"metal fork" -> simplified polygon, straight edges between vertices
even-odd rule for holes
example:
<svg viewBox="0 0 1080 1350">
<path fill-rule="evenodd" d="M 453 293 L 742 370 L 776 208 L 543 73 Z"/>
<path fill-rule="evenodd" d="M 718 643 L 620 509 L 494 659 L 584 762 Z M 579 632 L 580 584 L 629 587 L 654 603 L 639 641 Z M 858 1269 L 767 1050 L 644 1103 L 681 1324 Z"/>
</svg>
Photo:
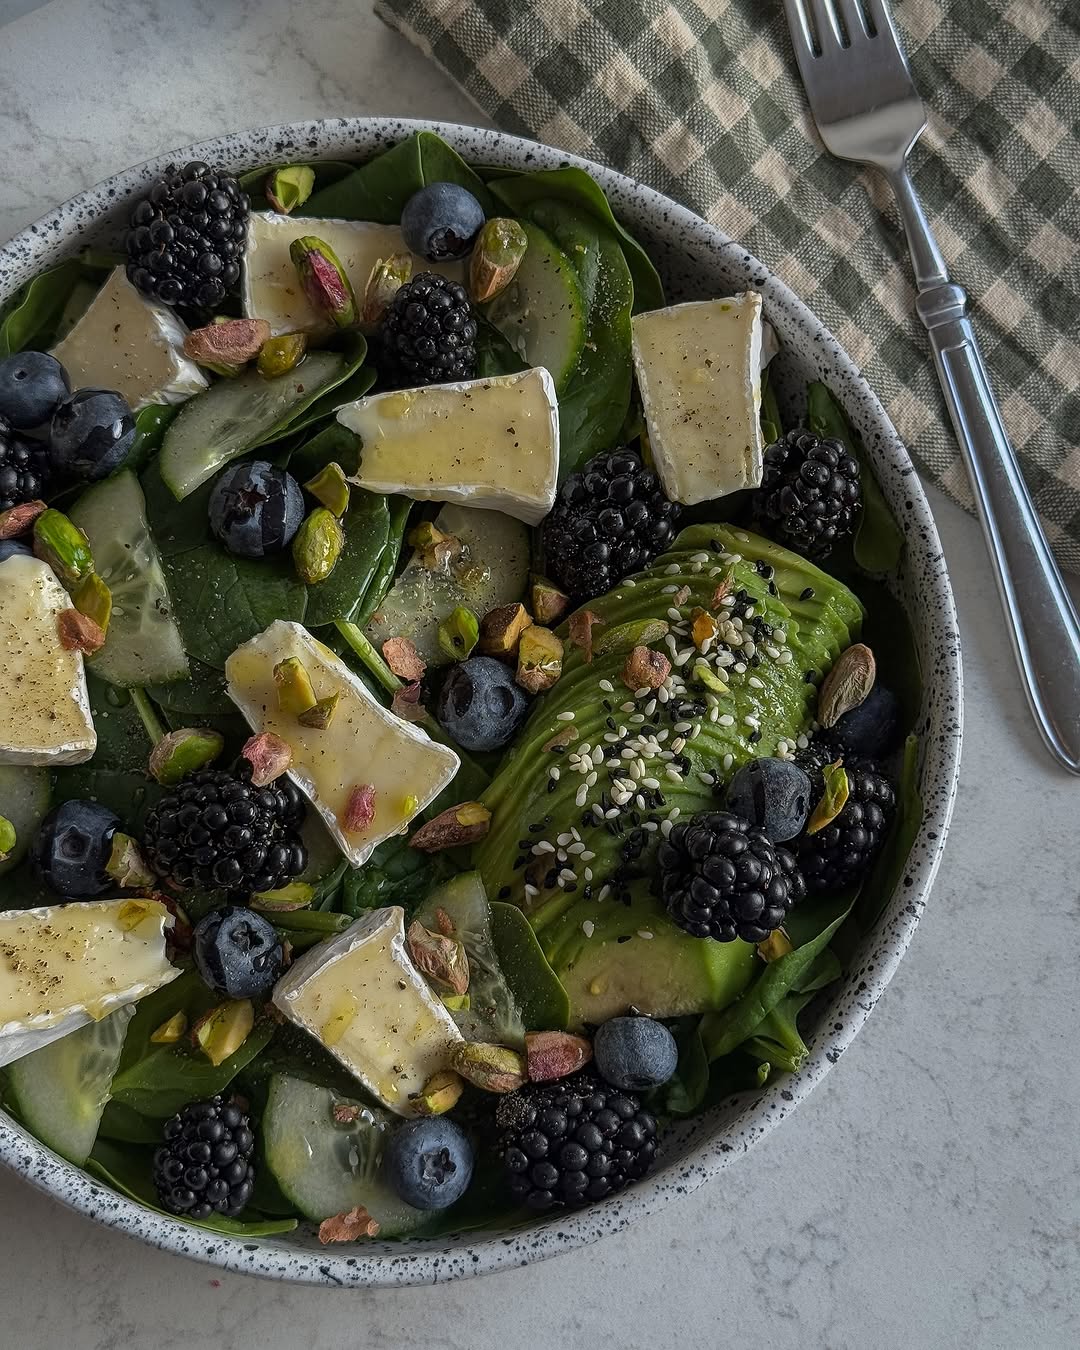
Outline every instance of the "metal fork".
<svg viewBox="0 0 1080 1350">
<path fill-rule="evenodd" d="M 832 155 L 879 168 L 893 189 L 907 236 L 917 287 L 916 312 L 928 331 L 936 367 L 969 475 L 1024 688 L 1039 730 L 1050 752 L 1069 770 L 1080 775 L 1080 621 L 1044 535 L 995 400 L 967 311 L 966 291 L 952 283 L 907 169 L 908 157 L 926 124 L 926 115 L 884 0 L 784 0 L 799 69 L 820 136 Z"/>
</svg>

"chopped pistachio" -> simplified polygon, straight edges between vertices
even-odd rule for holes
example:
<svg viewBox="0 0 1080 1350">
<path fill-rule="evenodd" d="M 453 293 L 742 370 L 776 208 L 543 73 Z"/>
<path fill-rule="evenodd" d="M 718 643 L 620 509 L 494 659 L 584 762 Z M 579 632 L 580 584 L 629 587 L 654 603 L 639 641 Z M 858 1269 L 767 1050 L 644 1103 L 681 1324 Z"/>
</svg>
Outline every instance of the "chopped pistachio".
<svg viewBox="0 0 1080 1350">
<path fill-rule="evenodd" d="M 479 633 L 479 651 L 485 655 L 515 657 L 520 636 L 534 621 L 520 602 L 497 607 L 484 616 Z"/>
<path fill-rule="evenodd" d="M 319 507 L 310 513 L 301 525 L 293 541 L 292 552 L 297 573 L 304 582 L 310 585 L 323 581 L 333 572 L 344 548 L 344 533 L 337 517 L 325 507 Z"/>
<path fill-rule="evenodd" d="M 267 378 L 276 378 L 289 372 L 297 367 L 306 355 L 307 347 L 307 335 L 302 332 L 292 332 L 269 338 L 258 352 L 257 368 L 260 374 Z"/>
<path fill-rule="evenodd" d="M 310 303 L 337 328 L 351 327 L 357 322 L 358 314 L 355 297 L 348 275 L 334 251 L 327 242 L 312 234 L 294 239 L 290 245 L 290 256 L 296 269 L 303 290 Z"/>
<path fill-rule="evenodd" d="M 365 287 L 361 317 L 363 324 L 375 324 L 381 320 L 397 292 L 412 276 L 412 255 L 406 252 L 391 255 L 385 259 L 377 259 L 370 272 Z"/>
<path fill-rule="evenodd" d="M 466 607 L 458 605 L 438 627 L 438 642 L 442 652 L 453 660 L 464 661 L 470 656 L 479 639 L 479 622 L 475 614 Z"/>
<path fill-rule="evenodd" d="M 91 572 L 76 586 L 72 593 L 72 601 L 77 610 L 95 623 L 103 634 L 107 634 L 112 610 L 112 595 L 110 589 L 96 572 Z"/>
<path fill-rule="evenodd" d="M 193 1043 L 200 1048 L 214 1066 L 219 1066 L 241 1047 L 254 1026 L 254 1007 L 249 999 L 228 1001 L 210 1010 L 195 1023 L 191 1034 Z"/>
<path fill-rule="evenodd" d="M 536 694 L 553 687 L 562 674 L 563 642 L 550 629 L 533 624 L 523 632 L 519 640 L 516 682 L 530 693 Z"/>
<path fill-rule="evenodd" d="M 526 253 L 528 238 L 523 226 L 515 219 L 507 217 L 494 217 L 487 220 L 478 234 L 470 257 L 469 270 L 469 296 L 475 304 L 486 303 L 500 294 L 513 279 Z"/>
<path fill-rule="evenodd" d="M 70 590 L 95 569 L 87 535 L 65 515 L 54 508 L 48 508 L 35 519 L 33 529 L 33 546 L 35 554 L 51 567 L 63 585 Z"/>
<path fill-rule="evenodd" d="M 267 913 L 296 911 L 310 906 L 315 894 L 314 887 L 307 883 L 294 881 L 280 888 L 268 891 L 253 893 L 250 903 L 251 908 Z"/>
<path fill-rule="evenodd" d="M 152 777 L 159 783 L 166 786 L 174 785 L 190 774 L 206 767 L 219 757 L 224 747 L 224 738 L 216 730 L 201 728 L 182 728 L 168 733 L 154 745 L 149 761 L 149 770 Z"/>
<path fill-rule="evenodd" d="M 180 1010 L 174 1014 L 152 1032 L 149 1039 L 153 1044 L 174 1044 L 180 1041 L 186 1033 L 188 1028 L 188 1018 L 184 1011 Z"/>
<path fill-rule="evenodd" d="M 289 657 L 277 663 L 273 669 L 273 676 L 276 688 L 279 708 L 282 712 L 297 718 L 316 706 L 317 700 L 308 673 L 299 657 Z"/>
<path fill-rule="evenodd" d="M 16 846 L 17 838 L 15 827 L 6 817 L 0 816 L 0 861 L 5 861 L 10 855 Z"/>
<path fill-rule="evenodd" d="M 300 713 L 297 719 L 301 725 L 310 729 L 325 730 L 330 726 L 340 699 L 340 692 L 335 693 L 316 702 L 314 706 Z"/>
<path fill-rule="evenodd" d="M 301 206 L 308 200 L 314 187 L 315 175 L 314 171 L 309 165 L 287 165 L 272 171 L 267 178 L 264 190 L 268 202 L 274 211 L 287 215 Z"/>
<path fill-rule="evenodd" d="M 348 509 L 350 498 L 350 488 L 341 466 L 335 462 L 331 462 L 312 478 L 302 485 L 305 489 L 337 517 L 343 517 Z"/>
</svg>

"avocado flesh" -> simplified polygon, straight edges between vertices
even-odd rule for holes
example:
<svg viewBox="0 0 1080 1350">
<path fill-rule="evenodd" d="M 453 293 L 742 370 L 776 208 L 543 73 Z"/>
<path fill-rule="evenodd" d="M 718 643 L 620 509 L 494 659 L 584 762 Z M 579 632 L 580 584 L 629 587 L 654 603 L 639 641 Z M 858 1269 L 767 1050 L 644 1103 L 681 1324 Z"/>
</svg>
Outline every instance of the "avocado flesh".
<svg viewBox="0 0 1080 1350">
<path fill-rule="evenodd" d="M 681 586 L 691 592 L 678 608 L 686 620 L 695 608 L 714 610 L 714 591 L 731 570 L 731 593 L 744 589 L 768 624 L 785 631 L 792 660 L 784 665 L 763 653 L 760 665 L 740 675 L 728 670 L 729 692 L 719 695 L 719 712 L 735 719 L 728 727 L 700 715 L 678 719 L 659 704 L 643 725 L 631 723 L 619 704 L 636 700 L 620 679 L 628 649 L 607 652 L 586 663 L 579 647 L 567 644 L 561 680 L 538 700 L 483 799 L 493 813 L 492 828 L 473 855 L 489 895 L 519 905 L 529 916 L 544 952 L 571 997 L 573 1022 L 596 1021 L 632 1005 L 664 1016 L 725 1007 L 748 983 L 754 971 L 752 950 L 742 943 L 718 944 L 688 937 L 668 920 L 650 890 L 656 833 L 636 864 L 628 906 L 598 895 L 617 867 L 632 823 L 624 809 L 621 835 L 584 820 L 610 780 L 604 766 L 583 807 L 574 800 L 585 779 L 569 765 L 568 756 L 584 744 L 601 745 L 610 720 L 631 732 L 668 729 L 670 746 L 675 719 L 700 723 L 700 731 L 682 749 L 693 770 L 677 783 L 667 778 L 662 762 L 648 761 L 646 774 L 660 780 L 663 806 L 639 812 L 639 819 L 661 821 L 677 806 L 683 819 L 719 806 L 719 789 L 743 762 L 775 754 L 780 738 L 792 741 L 810 728 L 817 687 L 805 678 L 809 670 L 819 678 L 858 634 L 864 611 L 849 589 L 800 556 L 754 534 L 727 526 L 698 525 L 686 528 L 650 569 L 587 606 L 604 621 L 592 630 L 595 641 L 615 626 L 649 618 L 666 618 Z M 574 827 L 595 857 L 587 862 L 532 857 L 532 841 L 551 841 Z M 544 886 L 552 868 L 568 865 L 579 873 L 574 892 Z M 673 673 L 686 676 L 686 699 L 704 703 L 707 688 L 692 679 L 693 659 Z M 578 738 L 562 753 L 542 748 L 570 728 Z M 758 561 L 772 568 L 776 597 L 756 567 Z M 760 740 L 751 744 L 747 715 L 759 719 Z M 652 931 L 653 939 L 615 940 L 639 930 Z M 558 766 L 561 776 L 549 792 L 549 769 Z M 527 879 L 540 889 L 536 898 L 524 896 Z M 702 782 L 700 772 L 715 775 L 717 788 Z M 595 927 L 590 940 L 580 926 L 587 921 Z M 599 688 L 601 679 L 613 684 L 614 694 Z M 678 638 L 680 651 L 691 645 L 690 638 Z M 574 712 L 573 721 L 559 720 L 560 712 Z M 591 883 L 582 877 L 585 864 L 592 870 Z M 667 652 L 662 641 L 649 646 Z"/>
</svg>

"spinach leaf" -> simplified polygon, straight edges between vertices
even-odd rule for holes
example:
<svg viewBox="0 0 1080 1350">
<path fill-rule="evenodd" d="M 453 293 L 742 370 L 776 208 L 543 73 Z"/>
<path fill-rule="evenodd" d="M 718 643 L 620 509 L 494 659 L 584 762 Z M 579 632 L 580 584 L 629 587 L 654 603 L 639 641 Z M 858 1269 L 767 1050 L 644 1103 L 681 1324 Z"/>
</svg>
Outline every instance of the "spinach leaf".
<svg viewBox="0 0 1080 1350">
<path fill-rule="evenodd" d="M 352 334 L 347 355 L 350 364 L 343 378 L 329 387 L 304 409 L 288 425 L 287 429 L 290 436 L 318 427 L 334 416 L 339 408 L 364 396 L 375 382 L 376 372 L 374 368 L 363 364 L 366 356 L 366 341 L 358 334 Z"/>
<path fill-rule="evenodd" d="M 476 317 L 478 329 L 476 342 L 477 358 L 477 376 L 483 378 L 518 373 L 528 368 L 505 336 L 492 324 L 477 313 Z"/>
<path fill-rule="evenodd" d="M 117 1141 L 122 1143 L 155 1146 L 161 1143 L 161 1126 L 159 1120 L 151 1120 L 119 1102 L 111 1099 L 106 1105 L 99 1125 L 98 1138 Z"/>
<path fill-rule="evenodd" d="M 217 998 L 202 981 L 195 970 L 189 968 L 168 984 L 158 989 L 139 1001 L 134 1015 L 129 1024 L 118 1068 L 118 1074 L 138 1063 L 156 1048 L 151 1039 L 153 1032 L 177 1013 L 184 1012 L 190 1025 L 215 1004 Z M 190 915 L 191 911 L 185 898 L 185 911 Z"/>
<path fill-rule="evenodd" d="M 245 1068 L 269 1044 L 277 1025 L 267 1017 L 258 1022 L 238 1050 L 217 1067 L 199 1051 L 179 1045 L 154 1047 L 145 1056 L 119 1071 L 111 1084 L 113 1099 L 145 1116 L 163 1119 L 180 1110 L 186 1103 L 222 1092 L 241 1069 Z"/>
<path fill-rule="evenodd" d="M 352 868 L 345 874 L 341 904 L 342 912 L 355 918 L 367 911 L 389 905 L 400 905 L 409 913 L 433 887 L 446 879 L 454 870 L 444 854 L 426 854 L 410 847 L 405 836 L 395 835 L 378 845 L 362 868 Z"/>
<path fill-rule="evenodd" d="M 812 990 L 791 993 L 783 997 L 759 1024 L 753 1036 L 739 1047 L 739 1052 L 748 1055 L 760 1064 L 768 1064 L 770 1068 L 788 1072 L 797 1072 L 801 1067 L 809 1051 L 797 1026 L 797 1017 L 813 996 Z"/>
<path fill-rule="evenodd" d="M 663 1109 L 669 1114 L 676 1116 L 689 1116 L 699 1109 L 709 1087 L 709 1063 L 700 1032 L 700 1019 L 696 1017 L 681 1018 L 671 1029 L 675 1037 L 679 1054 L 676 1073 L 658 1094 Z"/>
<path fill-rule="evenodd" d="M 151 744 L 129 692 L 114 688 L 87 671 L 87 683 L 91 709 L 98 737 L 97 747 L 92 758 L 84 764 L 57 766 L 53 776 L 53 804 L 72 799 L 94 800 L 114 811 L 124 823 L 128 832 L 139 834 L 146 811 L 160 798 L 163 789 L 148 776 L 147 767 Z"/>
<path fill-rule="evenodd" d="M 526 917 L 515 905 L 493 900 L 490 905 L 492 939 L 500 966 L 520 1011 L 526 1029 L 561 1029 L 566 1027 L 570 1014 L 570 1001 L 561 983 L 549 964 Z"/>
<path fill-rule="evenodd" d="M 167 684 L 147 686 L 146 693 L 167 712 L 190 718 L 211 717 L 231 717 L 236 714 L 236 708 L 226 693 L 224 678 L 221 672 L 196 660 L 189 659 L 190 677 Z"/>
<path fill-rule="evenodd" d="M 294 448 L 289 456 L 287 466 L 302 485 L 332 462 L 337 462 L 347 474 L 352 473 L 358 465 L 361 440 L 356 434 L 337 422 L 333 422 Z"/>
<path fill-rule="evenodd" d="M 767 964 L 757 978 L 734 1003 L 722 1011 L 704 1015 L 700 1027 L 703 1046 L 710 1062 L 729 1054 L 754 1035 L 764 1020 L 789 992 L 797 990 L 852 908 L 852 896 L 846 894 L 838 900 L 829 900 L 796 907 L 802 911 L 796 923 L 793 909 L 786 926 L 795 946 L 793 951 Z"/>
<path fill-rule="evenodd" d="M 501 177 L 491 182 L 491 192 L 516 214 L 527 214 L 526 208 L 537 199 L 557 199 L 585 209 L 602 225 L 615 232 L 633 280 L 633 312 L 662 308 L 665 302 L 661 280 L 645 249 L 617 220 L 602 189 L 588 173 L 578 168 L 568 166 L 562 168 Z"/>
<path fill-rule="evenodd" d="M 878 921 L 900 882 L 910 853 L 922 825 L 924 806 L 919 789 L 919 744 L 917 736 L 909 735 L 905 742 L 895 817 L 884 846 L 861 892 L 856 912 L 861 927 L 865 932 Z"/>
<path fill-rule="evenodd" d="M 770 378 L 770 372 L 767 367 L 762 376 L 762 395 L 760 417 L 764 441 L 767 447 L 779 439 L 783 431 L 775 389 Z"/>
<path fill-rule="evenodd" d="M 153 1150 L 119 1146 L 107 1139 L 98 1138 L 85 1169 L 121 1193 L 155 1211 L 161 1213 L 152 1179 Z M 184 1219 L 186 1223 L 213 1231 L 251 1238 L 277 1235 L 294 1231 L 299 1224 L 295 1218 L 254 1218 L 246 1220 L 213 1215 L 205 1220 Z"/>
<path fill-rule="evenodd" d="M 136 438 L 121 467 L 139 474 L 160 448 L 166 429 L 179 411 L 179 405 L 153 404 L 142 408 L 135 416 Z"/>
<path fill-rule="evenodd" d="M 243 1088 L 265 1084 L 275 1074 L 285 1074 L 327 1089 L 344 1097 L 353 1098 L 364 1093 L 360 1083 L 313 1036 L 291 1023 L 283 1023 L 263 1051 L 239 1076 Z"/>
<path fill-rule="evenodd" d="M 497 214 L 497 204 L 481 179 L 450 146 L 434 133 L 421 131 L 394 146 L 333 184 L 314 193 L 297 215 L 316 216 L 397 224 L 405 204 L 414 193 L 429 182 L 448 181 L 466 187 L 477 199 L 487 215 Z"/>
<path fill-rule="evenodd" d="M 610 447 L 618 436 L 629 409 L 632 382 L 630 314 L 633 300 L 633 284 L 625 259 L 613 232 L 596 222 L 586 211 L 561 201 L 540 198 L 529 202 L 522 214 L 550 234 L 576 267 L 586 304 L 587 334 L 582 354 L 559 398 L 560 446 L 560 477 L 565 477 L 593 455 Z"/>
<path fill-rule="evenodd" d="M 259 633 L 276 619 L 304 621 L 309 593 L 303 582 L 297 577 L 290 554 L 253 560 L 231 555 L 215 543 L 206 543 L 177 556 L 162 558 L 174 611 L 187 653 L 210 667 L 223 671 L 226 659 L 235 648 Z"/>
<path fill-rule="evenodd" d="M 45 348 L 52 344 L 55 328 L 75 287 L 81 282 L 88 281 L 100 286 L 115 263 L 111 257 L 106 261 L 102 256 L 85 255 L 63 261 L 35 277 L 19 289 L 5 310 L 3 321 L 0 325 L 0 359 L 29 347 Z"/>
<path fill-rule="evenodd" d="M 904 536 L 891 511 L 877 482 L 861 441 L 852 428 L 839 404 L 825 385 L 819 382 L 812 382 L 808 389 L 808 427 L 817 436 L 839 439 L 859 462 L 863 504 L 858 520 L 853 545 L 855 561 L 870 575 L 883 575 L 898 567 L 904 548 Z"/>
<path fill-rule="evenodd" d="M 409 516 L 414 503 L 408 498 L 397 496 L 387 498 L 389 518 L 388 537 L 374 574 L 369 584 L 362 603 L 354 617 L 354 622 L 361 628 L 366 625 L 383 600 L 394 580 L 401 557 L 402 547 Z"/>
<path fill-rule="evenodd" d="M 335 568 L 326 580 L 309 586 L 305 619 L 309 628 L 351 619 L 362 603 L 382 555 L 389 534 L 389 515 L 386 497 L 353 487 L 348 511 L 342 523 L 345 540 L 343 551 Z"/>
</svg>

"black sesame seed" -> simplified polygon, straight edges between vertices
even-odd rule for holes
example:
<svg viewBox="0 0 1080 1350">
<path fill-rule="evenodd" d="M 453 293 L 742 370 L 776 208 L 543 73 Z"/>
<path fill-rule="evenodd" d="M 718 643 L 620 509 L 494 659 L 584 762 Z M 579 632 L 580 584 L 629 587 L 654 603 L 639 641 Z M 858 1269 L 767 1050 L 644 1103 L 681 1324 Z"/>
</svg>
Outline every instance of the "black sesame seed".
<svg viewBox="0 0 1080 1350">
<path fill-rule="evenodd" d="M 498 898 L 501 900 L 505 900 L 509 898 L 512 893 L 512 888 L 508 885 L 503 885 L 498 892 Z"/>
<path fill-rule="evenodd" d="M 799 598 L 801 601 L 805 601 L 814 598 L 815 594 L 815 591 L 813 587 L 807 586 L 801 593 Z"/>
<path fill-rule="evenodd" d="M 749 744 L 756 745 L 761 739 L 762 735 L 761 731 L 754 729 L 748 738 Z"/>
<path fill-rule="evenodd" d="M 518 870 L 525 865 L 529 861 L 528 856 L 522 855 L 515 859 L 513 866 L 513 870 Z"/>
<path fill-rule="evenodd" d="M 622 935 L 617 938 L 617 943 L 620 944 L 627 942 L 631 940 L 632 935 Z"/>
<path fill-rule="evenodd" d="M 557 784 L 556 780 L 550 778 L 547 785 L 547 792 L 551 793 L 555 791 Z"/>
</svg>

